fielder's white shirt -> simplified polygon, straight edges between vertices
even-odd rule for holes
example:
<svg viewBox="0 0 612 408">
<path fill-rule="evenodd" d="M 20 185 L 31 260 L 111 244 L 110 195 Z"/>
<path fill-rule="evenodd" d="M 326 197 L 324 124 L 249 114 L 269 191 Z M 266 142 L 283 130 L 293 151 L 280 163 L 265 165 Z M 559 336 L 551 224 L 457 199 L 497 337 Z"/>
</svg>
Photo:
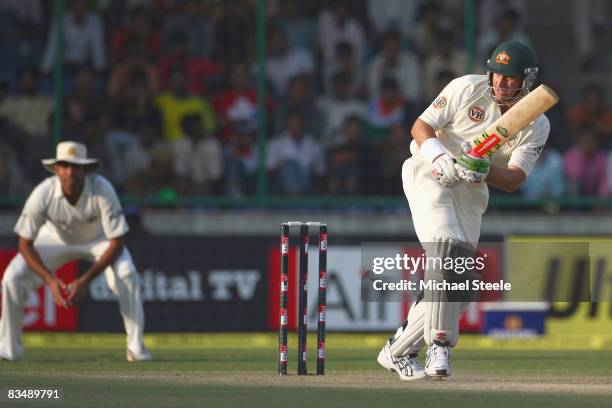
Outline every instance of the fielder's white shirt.
<svg viewBox="0 0 612 408">
<path fill-rule="evenodd" d="M 443 147 L 451 156 L 456 157 L 461 153 L 460 146 L 464 141 L 471 140 L 483 132 L 496 120 L 501 116 L 501 111 L 489 91 L 487 75 L 465 75 L 450 82 L 435 100 L 422 114 L 419 118 L 434 128 Z M 505 167 L 509 163 L 522 169 L 526 176 L 530 173 L 546 142 L 550 128 L 549 122 L 545 115 L 540 115 L 537 119 L 515 135 L 511 140 L 499 149 L 491 158 L 493 164 Z M 412 140 L 411 149 L 413 155 L 419 151 L 416 142 Z"/>
<path fill-rule="evenodd" d="M 102 176 L 95 174 L 88 174 L 85 178 L 83 190 L 78 201 L 74 206 L 69 203 L 62 191 L 58 176 L 52 176 L 46 179 L 36 186 L 28 198 L 14 229 L 15 233 L 24 238 L 34 240 L 44 226 L 45 233 L 50 233 L 66 244 L 80 244 L 102 239 L 111 239 L 125 235 L 129 229 L 116 193 L 110 182 Z"/>
</svg>

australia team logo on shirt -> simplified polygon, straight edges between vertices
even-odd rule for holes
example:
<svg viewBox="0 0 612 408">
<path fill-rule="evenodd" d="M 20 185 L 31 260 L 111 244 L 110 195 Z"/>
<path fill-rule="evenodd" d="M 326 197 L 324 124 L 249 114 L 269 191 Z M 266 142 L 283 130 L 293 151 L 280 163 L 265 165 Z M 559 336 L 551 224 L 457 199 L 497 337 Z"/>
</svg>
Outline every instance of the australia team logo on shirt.
<svg viewBox="0 0 612 408">
<path fill-rule="evenodd" d="M 472 106 L 469 111 L 468 117 L 469 115 L 470 120 L 477 123 L 482 121 L 485 117 L 485 112 L 483 108 L 478 106 Z"/>
<path fill-rule="evenodd" d="M 435 109 L 441 109 L 445 107 L 447 103 L 447 100 L 445 96 L 439 96 L 432 104 Z"/>
</svg>

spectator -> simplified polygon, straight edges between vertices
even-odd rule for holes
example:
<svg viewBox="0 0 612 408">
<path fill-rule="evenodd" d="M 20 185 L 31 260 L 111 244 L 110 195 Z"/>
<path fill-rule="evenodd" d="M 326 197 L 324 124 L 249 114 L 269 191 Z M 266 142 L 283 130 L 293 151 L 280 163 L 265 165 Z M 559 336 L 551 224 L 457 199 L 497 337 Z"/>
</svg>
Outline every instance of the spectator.
<svg viewBox="0 0 612 408">
<path fill-rule="evenodd" d="M 126 162 L 125 156 L 127 151 L 137 144 L 139 139 L 138 132 L 137 123 L 123 111 L 117 111 L 110 125 L 109 131 L 105 135 L 105 147 L 109 158 L 105 166 L 110 179 L 119 191 L 123 191 L 124 186 L 126 185 L 128 176 L 125 170 Z"/>
<path fill-rule="evenodd" d="M 182 125 L 184 136 L 173 143 L 174 159 L 174 173 L 178 176 L 182 186 L 178 191 L 193 194 L 218 194 L 223 169 L 222 164 L 223 157 L 221 145 L 214 135 L 206 132 L 203 128 L 201 119 L 199 115 L 188 115 L 183 118 Z"/>
<path fill-rule="evenodd" d="M 183 2 L 179 7 L 179 11 L 173 14 L 165 20 L 163 31 L 163 40 L 164 48 L 168 53 L 172 48 L 172 39 L 178 33 L 188 39 L 187 40 L 189 55 L 211 59 L 215 42 L 215 35 L 214 26 L 210 16 L 210 6 L 208 2 L 204 2 L 200 0 L 188 0 Z"/>
<path fill-rule="evenodd" d="M 266 162 L 266 166 L 271 176 L 273 189 L 280 193 L 292 195 L 302 195 L 316 191 L 316 186 L 318 186 L 325 170 L 325 165 L 321 148 L 312 135 L 305 133 L 303 129 L 303 119 L 296 111 L 287 115 L 286 127 L 278 136 L 269 143 Z"/>
<path fill-rule="evenodd" d="M 150 172 L 146 176 L 150 178 L 149 189 L 149 194 L 165 202 L 173 202 L 178 196 L 176 186 L 178 185 L 177 178 L 173 170 L 174 159 L 172 149 L 158 148 L 151 151 L 151 157 Z"/>
<path fill-rule="evenodd" d="M 255 190 L 257 171 L 259 164 L 259 152 L 254 142 L 254 133 L 256 129 L 253 122 L 247 121 L 245 122 L 234 122 L 229 127 L 230 133 L 229 140 L 225 149 L 224 156 L 224 166 L 225 192 L 229 195 L 238 198 L 246 194 L 254 194 Z"/>
<path fill-rule="evenodd" d="M 323 118 L 323 137 L 321 141 L 324 145 L 328 145 L 333 138 L 333 134 L 339 130 L 347 117 L 351 115 L 356 115 L 363 118 L 367 117 L 367 108 L 365 104 L 358 99 L 350 97 L 348 90 L 350 78 L 344 73 L 340 72 L 334 74 L 332 78 L 332 94 L 329 96 L 325 96 L 319 99 L 317 103 L 317 107 Z"/>
<path fill-rule="evenodd" d="M 255 31 L 254 18 L 255 13 L 252 7 L 252 2 L 244 0 L 224 0 L 218 4 L 220 16 L 216 19 L 215 28 L 214 27 L 216 48 L 213 54 L 217 59 L 224 58 L 223 62 L 227 64 L 244 60 L 248 58 L 250 45 L 249 39 L 253 39 Z"/>
<path fill-rule="evenodd" d="M 312 50 L 316 48 L 316 35 L 317 27 L 315 19 L 306 12 L 307 5 L 303 2 L 296 0 L 283 0 L 280 4 L 280 15 L 273 21 L 278 27 L 286 33 L 288 47 L 292 49 L 298 48 Z"/>
<path fill-rule="evenodd" d="M 440 93 L 436 86 L 438 74 L 443 71 L 449 71 L 453 73 L 453 78 L 460 76 L 465 75 L 468 61 L 465 52 L 454 44 L 456 36 L 451 30 L 444 30 L 437 33 L 437 42 L 438 46 L 430 53 L 425 62 L 424 67 L 424 88 L 425 100 L 429 101 L 434 99 Z"/>
<path fill-rule="evenodd" d="M 352 46 L 347 42 L 342 41 L 337 44 L 334 62 L 329 64 L 325 64 L 323 68 L 324 74 L 324 84 L 325 92 L 329 94 L 332 90 L 332 77 L 334 73 L 341 72 L 345 74 L 349 80 L 349 84 L 348 91 L 351 96 L 356 97 L 363 97 L 365 94 L 364 72 L 363 65 L 358 63 L 354 56 Z"/>
<path fill-rule="evenodd" d="M 598 68 L 597 64 L 601 62 L 602 58 L 597 54 L 595 48 L 596 30 L 601 29 L 606 27 L 608 23 L 606 9 L 607 0 L 572 0 L 572 21 L 578 61 L 583 69 L 589 69 Z"/>
<path fill-rule="evenodd" d="M 85 66 L 79 68 L 75 74 L 74 83 L 75 85 L 73 91 L 65 98 L 64 121 L 64 133 L 75 135 L 82 125 L 83 118 L 90 116 L 99 115 L 108 109 L 108 102 L 105 96 L 97 92 L 95 75 L 89 67 Z"/>
<path fill-rule="evenodd" d="M 38 35 L 43 23 L 43 12 L 42 5 L 40 0 L 0 0 L 0 32 L 2 40 L 7 40 L 11 38 L 22 38 Z"/>
<path fill-rule="evenodd" d="M 347 0 L 334 0 L 329 2 L 331 7 L 322 9 L 318 18 L 318 43 L 323 53 L 323 63 L 330 63 L 334 60 L 336 47 L 339 42 L 343 41 L 350 43 L 354 53 L 354 57 L 358 64 L 362 64 L 364 60 L 366 44 L 364 32 L 363 28 L 357 19 L 350 14 L 349 3 Z"/>
<path fill-rule="evenodd" d="M 113 106 L 114 113 L 119 113 L 135 123 L 151 118 L 160 114 L 155 104 L 155 99 L 153 95 L 154 83 L 150 82 L 151 77 L 148 76 L 146 72 L 139 70 L 133 70 L 130 74 L 126 87 L 120 94 L 120 99 L 115 100 Z"/>
<path fill-rule="evenodd" d="M 411 27 L 413 27 L 417 11 L 418 1 L 392 0 L 367 0 L 367 8 L 368 16 L 377 36 L 381 36 L 390 29 L 402 30 L 402 36 L 409 37 Z"/>
<path fill-rule="evenodd" d="M 529 176 L 521 186 L 523 197 L 528 200 L 555 199 L 559 198 L 563 195 L 564 191 L 563 158 L 558 151 L 550 147 L 546 147 L 542 152 L 541 156 L 537 161 Z"/>
<path fill-rule="evenodd" d="M 564 160 L 564 171 L 567 182 L 567 191 L 570 195 L 591 196 L 603 197 L 607 195 L 607 183 L 606 176 L 607 156 L 605 152 L 599 148 L 599 141 L 595 130 L 587 125 L 582 125 L 577 131 L 576 144 L 565 153 Z"/>
<path fill-rule="evenodd" d="M 526 34 L 521 28 L 519 22 L 519 15 L 517 11 L 512 9 L 505 9 L 499 16 L 495 23 L 486 30 L 482 35 L 478 43 L 478 50 L 481 61 L 486 61 L 496 46 L 502 42 L 509 41 L 517 41 L 531 47 L 531 42 Z"/>
<path fill-rule="evenodd" d="M 524 27 L 524 23 L 526 12 L 526 0 L 481 0 L 478 16 L 479 20 L 479 31 L 483 32 L 495 25 L 499 17 L 504 11 L 509 9 L 515 11 L 518 16 L 518 25 L 521 29 Z"/>
<path fill-rule="evenodd" d="M 96 71 L 104 71 L 107 67 L 107 59 L 104 41 L 104 26 L 98 14 L 94 12 L 87 12 L 85 0 L 71 0 L 69 8 L 63 20 L 63 44 L 64 66 L 71 70 L 76 67 L 91 64 Z M 51 72 L 56 52 L 55 34 L 55 22 L 51 26 L 47 39 L 47 45 L 43 59 L 42 66 L 43 72 L 47 74 Z"/>
<path fill-rule="evenodd" d="M 433 88 L 433 93 L 434 97 L 432 100 L 437 96 L 441 94 L 444 89 L 451 81 L 457 77 L 453 71 L 445 70 L 441 70 L 443 71 L 438 72 L 436 76 Z"/>
<path fill-rule="evenodd" d="M 248 126 L 254 128 L 257 126 L 257 91 L 253 85 L 253 81 L 248 66 L 244 63 L 238 62 L 231 65 L 228 71 L 228 87 L 224 89 L 214 98 L 213 105 L 221 126 L 221 133 L 223 141 L 227 141 L 231 132 L 230 128 L 232 123 L 248 123 Z M 272 100 L 268 98 L 266 102 L 266 107 L 269 113 L 273 108 Z"/>
<path fill-rule="evenodd" d="M 609 148 L 612 147 L 612 109 L 607 106 L 604 88 L 600 85 L 595 83 L 588 83 L 582 89 L 582 97 L 580 103 L 569 109 L 568 114 L 568 121 L 571 129 L 575 130 L 582 126 L 587 125 L 593 126 L 594 130 L 602 136 L 602 145 Z"/>
<path fill-rule="evenodd" d="M 0 161 L 0 194 L 5 195 L 12 195 L 25 194 L 30 190 L 31 186 L 26 177 L 24 170 L 20 165 L 18 156 L 15 150 L 5 141 L 0 141 L 0 157 L 3 157 Z"/>
<path fill-rule="evenodd" d="M 323 123 L 320 113 L 316 108 L 312 93 L 309 89 L 310 82 L 302 76 L 295 76 L 289 82 L 287 94 L 283 100 L 279 104 L 275 117 L 275 129 L 278 130 L 282 128 L 286 122 L 286 117 L 289 112 L 298 112 L 304 118 L 309 118 L 304 125 L 306 131 L 318 138 L 321 132 Z"/>
<path fill-rule="evenodd" d="M 422 83 L 420 66 L 416 55 L 405 51 L 401 52 L 400 41 L 400 33 L 397 31 L 388 31 L 383 35 L 381 50 L 370 64 L 368 71 L 368 82 L 370 89 L 370 97 L 376 97 L 380 89 L 381 83 L 385 78 L 394 78 L 399 85 L 402 97 L 414 103 L 420 102 L 422 98 L 421 81 Z"/>
<path fill-rule="evenodd" d="M 111 54 L 115 62 L 123 60 L 125 57 L 130 55 L 133 49 L 141 49 L 143 55 L 146 55 L 155 60 L 160 50 L 160 35 L 153 29 L 150 14 L 144 7 L 135 7 L 130 10 L 128 23 L 114 32 L 111 44 Z M 132 50 L 125 48 L 130 43 Z"/>
<path fill-rule="evenodd" d="M 391 127 L 390 134 L 388 141 L 383 145 L 380 160 L 382 164 L 382 193 L 388 195 L 401 195 L 403 191 L 401 178 L 403 162 L 411 156 L 410 147 L 410 143 L 411 139 L 409 130 L 405 125 L 400 123 Z"/>
<path fill-rule="evenodd" d="M 346 119 L 334 145 L 330 146 L 327 151 L 328 173 L 327 177 L 328 185 L 328 193 L 334 195 L 356 195 L 361 193 L 365 190 L 363 189 L 367 170 L 366 161 L 368 160 L 369 150 L 363 134 L 363 122 L 361 118 L 357 116 L 349 116 Z"/>
<path fill-rule="evenodd" d="M 145 120 L 139 122 L 138 132 L 136 133 L 137 139 L 135 143 L 127 146 L 123 154 L 120 164 L 125 175 L 126 183 L 126 193 L 133 195 L 154 194 L 154 187 L 151 175 L 154 171 L 154 157 L 164 157 L 171 154 L 171 149 L 168 143 L 165 142 L 161 133 L 161 124 L 158 117 L 154 116 Z"/>
<path fill-rule="evenodd" d="M 572 131 L 568 123 L 567 116 L 566 98 L 559 86 L 559 85 L 553 82 L 548 82 L 548 84 L 557 94 L 560 98 L 557 104 L 547 111 L 546 115 L 550 123 L 550 131 L 546 146 L 547 150 L 551 148 L 563 153 L 573 143 L 572 136 L 573 138 Z"/>
<path fill-rule="evenodd" d="M 286 36 L 284 32 L 277 28 L 272 28 L 268 34 L 266 69 L 267 73 L 267 79 L 272 85 L 274 92 L 277 96 L 284 96 L 286 92 L 286 88 L 288 83 L 291 78 L 297 75 L 313 75 L 315 67 L 314 60 L 310 52 L 304 49 L 289 49 L 287 45 Z"/>
<path fill-rule="evenodd" d="M 368 107 L 368 130 L 367 134 L 369 139 L 381 147 L 381 143 L 387 140 L 393 126 L 404 123 L 412 123 L 416 118 L 416 113 L 408 110 L 409 106 L 400 94 L 398 83 L 394 78 L 385 78 L 380 85 L 380 91 L 370 101 Z"/>
<path fill-rule="evenodd" d="M 437 49 L 437 33 L 441 30 L 450 28 L 450 23 L 444 15 L 444 10 L 438 2 L 431 1 L 420 4 L 417 14 L 416 24 L 412 32 L 411 38 L 421 59 L 425 60 L 431 51 Z"/>
<path fill-rule="evenodd" d="M 184 73 L 187 79 L 187 88 L 188 92 L 196 94 L 205 94 L 210 86 L 214 88 L 221 74 L 221 65 L 216 61 L 190 55 L 189 52 L 187 38 L 182 32 L 176 32 L 171 40 L 172 44 L 172 50 L 167 54 L 160 57 L 158 63 L 158 72 L 160 79 L 162 89 L 168 90 L 170 86 L 170 74 L 175 69 L 181 69 Z"/>
<path fill-rule="evenodd" d="M 144 80 L 150 94 L 154 94 L 158 92 L 160 86 L 158 73 L 155 65 L 149 57 L 142 45 L 137 42 L 130 42 L 125 47 L 127 52 L 126 57 L 120 60 L 113 68 L 108 84 L 108 95 L 116 103 L 120 103 L 126 100 L 131 89 L 134 80 Z"/>
<path fill-rule="evenodd" d="M 155 105 L 160 111 L 163 120 L 164 136 L 169 141 L 179 140 L 183 134 L 181 127 L 181 122 L 185 116 L 195 113 L 200 115 L 203 121 L 203 125 L 207 132 L 214 132 L 216 125 L 214 112 L 206 101 L 200 96 L 189 94 L 187 88 L 185 75 L 181 67 L 176 67 L 172 70 L 171 77 L 171 87 L 170 91 L 159 94 L 155 99 Z"/>
<path fill-rule="evenodd" d="M 612 194 L 612 152 L 611 150 L 608 154 L 606 166 L 606 175 L 607 187 L 607 191 L 609 198 Z"/>
<path fill-rule="evenodd" d="M 53 110 L 53 101 L 50 97 L 39 92 L 39 76 L 37 71 L 29 67 L 19 69 L 18 76 L 18 82 L 19 90 L 17 95 L 9 95 L 0 102 L 0 116 L 5 118 L 31 139 L 45 139 L 49 137 L 50 133 L 50 117 Z"/>
</svg>

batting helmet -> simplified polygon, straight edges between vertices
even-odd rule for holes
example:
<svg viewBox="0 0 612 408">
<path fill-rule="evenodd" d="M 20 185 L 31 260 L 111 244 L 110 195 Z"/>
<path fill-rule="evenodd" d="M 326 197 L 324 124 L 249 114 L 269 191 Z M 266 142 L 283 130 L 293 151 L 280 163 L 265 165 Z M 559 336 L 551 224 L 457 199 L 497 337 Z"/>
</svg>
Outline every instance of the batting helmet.
<svg viewBox="0 0 612 408">
<path fill-rule="evenodd" d="M 497 73 L 508 76 L 519 76 L 523 77 L 523 91 L 526 95 L 535 79 L 538 71 L 535 54 L 531 48 L 526 45 L 516 41 L 508 41 L 500 44 L 495 48 L 490 58 L 487 62 L 487 70 L 490 78 L 492 73 Z"/>
</svg>

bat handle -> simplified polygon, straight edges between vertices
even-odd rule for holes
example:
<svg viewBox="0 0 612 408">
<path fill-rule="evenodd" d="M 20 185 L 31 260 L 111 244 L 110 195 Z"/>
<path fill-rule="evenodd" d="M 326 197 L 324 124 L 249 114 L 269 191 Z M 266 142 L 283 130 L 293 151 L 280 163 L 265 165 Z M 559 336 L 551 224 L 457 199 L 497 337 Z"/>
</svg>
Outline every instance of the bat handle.
<svg viewBox="0 0 612 408">
<path fill-rule="evenodd" d="M 479 155 L 476 150 L 477 149 L 471 149 L 470 152 L 466 153 L 470 156 L 476 158 L 483 158 L 481 157 L 485 154 L 481 154 Z"/>
</svg>

